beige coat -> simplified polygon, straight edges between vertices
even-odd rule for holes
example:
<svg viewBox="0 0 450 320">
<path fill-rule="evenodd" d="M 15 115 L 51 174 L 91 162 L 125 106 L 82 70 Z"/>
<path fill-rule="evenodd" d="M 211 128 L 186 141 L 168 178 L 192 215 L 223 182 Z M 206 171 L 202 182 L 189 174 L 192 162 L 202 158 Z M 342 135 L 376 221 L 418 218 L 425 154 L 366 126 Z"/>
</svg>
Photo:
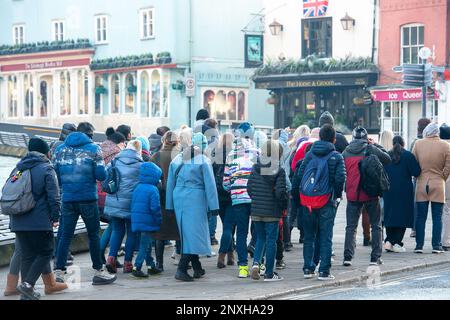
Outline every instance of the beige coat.
<svg viewBox="0 0 450 320">
<path fill-rule="evenodd" d="M 445 203 L 445 183 L 450 174 L 450 144 L 444 140 L 440 140 L 439 137 L 431 137 L 416 141 L 414 148 L 413 153 L 418 161 L 422 170 L 421 175 L 417 178 L 416 193 L 416 201 L 421 202 L 428 201 L 440 203 Z M 428 195 L 426 190 L 427 184 L 429 187 Z"/>
</svg>

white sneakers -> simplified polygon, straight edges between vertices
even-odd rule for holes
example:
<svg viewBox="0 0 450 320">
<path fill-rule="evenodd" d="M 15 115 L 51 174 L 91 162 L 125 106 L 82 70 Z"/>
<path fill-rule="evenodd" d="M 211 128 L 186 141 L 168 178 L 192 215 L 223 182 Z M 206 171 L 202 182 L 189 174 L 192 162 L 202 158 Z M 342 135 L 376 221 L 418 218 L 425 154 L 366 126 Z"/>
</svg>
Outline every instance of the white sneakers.
<svg viewBox="0 0 450 320">
<path fill-rule="evenodd" d="M 385 241 L 384 248 L 387 252 L 393 252 L 393 246 L 388 240 L 386 243 Z"/>
<path fill-rule="evenodd" d="M 398 244 L 395 244 L 392 249 L 393 252 L 398 253 L 402 253 L 406 252 L 406 249 Z"/>
</svg>

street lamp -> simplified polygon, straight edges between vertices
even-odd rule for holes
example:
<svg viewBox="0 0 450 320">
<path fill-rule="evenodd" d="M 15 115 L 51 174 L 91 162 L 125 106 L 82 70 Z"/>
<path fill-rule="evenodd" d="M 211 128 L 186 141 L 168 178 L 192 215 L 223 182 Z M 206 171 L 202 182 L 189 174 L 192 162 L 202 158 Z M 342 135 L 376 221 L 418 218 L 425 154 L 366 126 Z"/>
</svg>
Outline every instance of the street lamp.
<svg viewBox="0 0 450 320">
<path fill-rule="evenodd" d="M 351 28 L 355 26 L 355 19 L 349 16 L 347 12 L 345 16 L 341 19 L 341 23 L 343 27 L 343 29 L 347 31 L 351 29 Z"/>
<path fill-rule="evenodd" d="M 270 32 L 271 30 L 272 35 L 276 36 L 280 34 L 283 30 L 283 25 L 278 22 L 275 19 L 269 26 Z"/>
</svg>

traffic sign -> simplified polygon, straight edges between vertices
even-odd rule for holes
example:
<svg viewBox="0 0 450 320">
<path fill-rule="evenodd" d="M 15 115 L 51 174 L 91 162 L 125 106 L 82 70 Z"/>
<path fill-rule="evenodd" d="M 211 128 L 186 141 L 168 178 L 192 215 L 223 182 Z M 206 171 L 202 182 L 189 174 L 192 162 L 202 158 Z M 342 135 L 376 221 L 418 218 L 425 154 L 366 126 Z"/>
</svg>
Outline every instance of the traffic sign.
<svg viewBox="0 0 450 320">
<path fill-rule="evenodd" d="M 403 71 L 403 75 L 402 80 L 403 80 L 403 84 L 412 86 L 423 87 L 428 87 L 432 85 L 433 76 L 432 71 L 432 64 L 402 64 Z"/>
<path fill-rule="evenodd" d="M 193 74 L 190 73 L 186 75 L 185 84 L 185 92 L 187 97 L 194 97 L 195 95 L 196 84 L 195 77 Z"/>
</svg>

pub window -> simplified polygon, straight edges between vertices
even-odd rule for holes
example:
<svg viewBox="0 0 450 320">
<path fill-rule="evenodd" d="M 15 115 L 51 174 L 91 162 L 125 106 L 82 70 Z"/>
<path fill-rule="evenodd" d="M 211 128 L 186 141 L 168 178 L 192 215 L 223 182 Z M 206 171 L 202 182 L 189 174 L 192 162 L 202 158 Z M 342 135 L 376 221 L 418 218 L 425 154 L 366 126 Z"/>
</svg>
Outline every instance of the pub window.
<svg viewBox="0 0 450 320">
<path fill-rule="evenodd" d="M 60 75 L 60 115 L 70 115 L 71 111 L 71 95 L 70 84 L 71 86 L 70 77 L 70 73 L 68 72 L 62 72 Z"/>
<path fill-rule="evenodd" d="M 24 112 L 24 116 L 27 117 L 33 117 L 34 113 L 33 90 L 34 92 L 33 83 L 33 79 L 31 75 L 29 74 L 25 74 L 24 79 L 24 107 L 25 105 Z"/>
<path fill-rule="evenodd" d="M 13 42 L 15 45 L 19 45 L 24 43 L 25 39 L 25 25 L 21 24 L 22 25 L 14 25 L 13 28 Z"/>
<path fill-rule="evenodd" d="M 117 113 L 119 113 L 120 105 L 120 79 L 118 75 L 116 74 L 111 77 L 111 86 L 112 90 L 111 99 L 111 112 L 112 114 Z"/>
<path fill-rule="evenodd" d="M 419 57 L 419 53 L 420 49 L 424 47 L 424 25 L 409 25 L 407 26 L 403 26 L 401 32 L 401 44 L 402 48 L 401 55 L 401 59 L 402 63 L 407 64 L 420 64 L 423 62 Z"/>
<path fill-rule="evenodd" d="M 52 33 L 53 37 L 52 37 L 54 41 L 63 41 L 64 39 L 64 21 L 60 20 L 56 20 L 58 21 L 53 21 L 52 26 L 53 24 L 53 31 Z"/>
<path fill-rule="evenodd" d="M 154 26 L 154 17 L 155 11 L 154 7 L 149 9 L 142 9 L 140 13 L 141 28 L 141 39 L 150 39 L 155 37 Z"/>
<path fill-rule="evenodd" d="M 144 70 L 141 74 L 140 78 L 141 84 L 141 93 L 140 91 L 141 97 L 141 116 L 146 117 L 150 116 L 149 115 L 149 77 L 147 72 Z"/>
<path fill-rule="evenodd" d="M 8 117 L 16 117 L 18 116 L 17 111 L 18 107 L 18 103 L 17 98 L 18 100 L 17 83 L 17 77 L 15 76 L 9 76 L 8 79 Z"/>
<path fill-rule="evenodd" d="M 125 112 L 128 113 L 134 113 L 135 109 L 135 104 L 136 88 L 134 76 L 132 74 L 128 74 L 127 73 L 125 83 L 126 83 L 126 87 L 125 108 Z"/>
<path fill-rule="evenodd" d="M 107 43 L 107 35 L 108 21 L 108 17 L 105 15 L 95 16 L 95 33 L 96 31 L 95 39 L 97 44 L 100 44 Z"/>
<path fill-rule="evenodd" d="M 82 70 L 78 71 L 78 111 L 79 115 L 88 114 L 88 76 L 86 71 L 80 71 Z"/>
<path fill-rule="evenodd" d="M 160 117 L 161 100 L 160 97 L 160 85 L 161 79 L 160 74 L 158 70 L 154 70 L 152 74 L 152 100 L 151 117 Z"/>
<path fill-rule="evenodd" d="M 203 94 L 203 108 L 207 109 L 213 117 L 218 120 L 233 121 L 245 121 L 247 104 L 246 97 L 246 92 L 236 89 L 229 88 L 231 89 L 207 89 Z"/>
<path fill-rule="evenodd" d="M 332 57 L 332 18 L 320 18 L 316 19 L 302 19 L 302 57 L 305 58 L 311 55 L 315 55 L 318 57 L 323 58 Z"/>
<path fill-rule="evenodd" d="M 94 110 L 95 114 L 101 114 L 102 106 L 102 94 L 96 90 L 95 93 L 95 106 Z M 99 87 L 103 86 L 103 80 L 102 76 L 96 76 L 95 79 L 95 88 L 99 88 Z"/>
</svg>

